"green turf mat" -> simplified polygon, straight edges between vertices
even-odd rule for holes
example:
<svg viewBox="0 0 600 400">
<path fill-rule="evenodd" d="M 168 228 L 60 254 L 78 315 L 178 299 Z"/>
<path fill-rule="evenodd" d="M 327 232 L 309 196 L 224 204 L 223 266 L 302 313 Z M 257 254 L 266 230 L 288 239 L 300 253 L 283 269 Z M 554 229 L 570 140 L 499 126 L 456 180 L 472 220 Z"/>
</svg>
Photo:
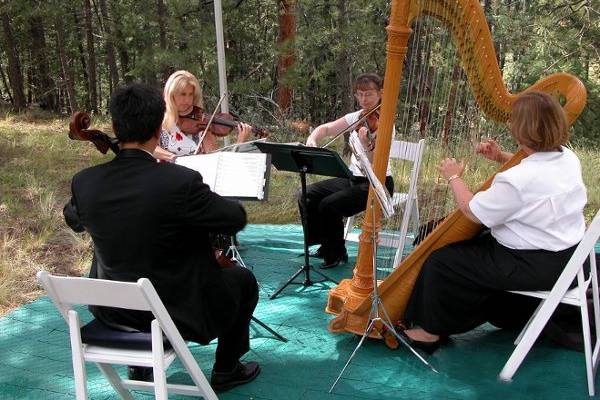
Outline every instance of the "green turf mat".
<svg viewBox="0 0 600 400">
<path fill-rule="evenodd" d="M 381 341 L 369 341 L 363 345 L 332 395 L 327 391 L 359 340 L 351 334 L 333 335 L 327 331 L 327 323 L 332 317 L 324 313 L 330 283 L 318 283 L 310 287 L 290 286 L 274 301 L 267 297 L 302 265 L 302 231 L 297 225 L 250 225 L 239 235 L 241 255 L 248 266 L 252 267 L 261 285 L 260 300 L 255 316 L 288 339 L 289 343 L 281 343 L 255 323 L 251 325 L 252 349 L 245 359 L 258 361 L 262 367 L 261 375 L 253 382 L 219 395 L 223 400 L 254 399 L 333 399 L 565 399 L 588 398 L 583 354 L 559 348 L 544 340 L 540 340 L 516 374 L 512 383 L 498 382 L 497 375 L 511 353 L 516 333 L 497 330 L 487 325 L 467 334 L 457 336 L 428 359 L 441 372 L 435 375 L 406 350 L 389 350 Z M 13 312 L 0 320 L 0 399 L 62 399 L 75 398 L 67 327 L 49 300 L 44 297 Z M 87 364 L 88 385 L 91 399 L 118 399 L 116 394 L 93 365 Z M 214 343 L 207 346 L 191 345 L 191 350 L 206 375 L 210 376 L 215 347 Z M 350 262 L 326 272 L 335 279 L 350 277 L 356 254 L 356 245 L 349 248 Z M 169 382 L 190 382 L 177 362 L 168 370 Z M 136 392 L 136 398 L 149 399 L 151 395 Z M 83 320 L 90 318 L 89 314 L 82 308 Z"/>
</svg>

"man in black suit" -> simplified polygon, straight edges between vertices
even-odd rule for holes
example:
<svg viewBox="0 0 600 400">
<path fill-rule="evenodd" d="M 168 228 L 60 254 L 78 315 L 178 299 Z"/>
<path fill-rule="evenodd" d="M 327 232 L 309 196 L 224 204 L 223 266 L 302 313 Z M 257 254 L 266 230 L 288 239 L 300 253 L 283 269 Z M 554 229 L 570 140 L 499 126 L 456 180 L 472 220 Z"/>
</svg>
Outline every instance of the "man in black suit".
<svg viewBox="0 0 600 400">
<path fill-rule="evenodd" d="M 109 107 L 114 131 L 120 142 L 120 151 L 112 161 L 80 171 L 72 179 L 72 199 L 64 208 L 65 221 L 76 232 L 88 231 L 94 241 L 94 256 L 90 276 L 95 278 L 133 282 L 143 276 L 150 279 L 185 340 L 206 344 L 218 336 L 218 343 L 211 383 L 216 390 L 224 390 L 255 379 L 261 369 L 256 362 L 240 363 L 239 358 L 249 350 L 249 324 L 258 299 L 257 283 L 251 271 L 241 267 L 219 268 L 209 238 L 209 233 L 233 235 L 245 226 L 246 213 L 239 203 L 225 199 L 210 190 L 199 173 L 184 167 L 168 163 L 157 163 L 152 154 L 158 140 L 165 108 L 163 98 L 157 90 L 142 84 L 133 84 L 115 91 Z M 90 307 L 96 318 L 116 329 L 150 331 L 151 313 L 110 308 Z M 142 371 L 129 369 L 136 375 Z"/>
</svg>

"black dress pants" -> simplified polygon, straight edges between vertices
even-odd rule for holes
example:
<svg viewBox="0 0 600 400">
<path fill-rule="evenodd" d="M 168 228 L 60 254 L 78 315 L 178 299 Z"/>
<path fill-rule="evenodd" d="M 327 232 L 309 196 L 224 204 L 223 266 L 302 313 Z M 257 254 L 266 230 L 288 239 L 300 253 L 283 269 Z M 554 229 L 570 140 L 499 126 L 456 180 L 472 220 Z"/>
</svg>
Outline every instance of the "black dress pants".
<svg viewBox="0 0 600 400">
<path fill-rule="evenodd" d="M 450 244 L 432 253 L 425 262 L 412 292 L 405 314 L 405 321 L 421 327 L 431 333 L 444 336 L 466 332 L 488 321 L 501 328 L 520 328 L 528 320 L 536 306 L 537 300 L 515 294 L 507 293 L 506 290 L 550 290 L 566 265 L 576 246 L 557 252 L 542 250 L 514 250 L 501 245 L 490 234 L 486 233 L 472 240 Z"/>
<path fill-rule="evenodd" d="M 308 245 L 321 244 L 326 264 L 340 259 L 346 252 L 345 246 L 343 218 L 352 216 L 366 209 L 369 185 L 368 180 L 363 177 L 353 177 L 352 179 L 340 178 L 327 179 L 307 186 L 307 199 L 306 210 L 304 210 L 299 192 L 298 197 L 298 203 L 303 223 L 306 216 L 308 228 Z M 388 176 L 385 181 L 385 185 L 389 193 L 393 193 L 394 184 L 392 177 Z"/>
<path fill-rule="evenodd" d="M 249 334 L 249 325 L 254 311 L 258 301 L 258 287 L 257 282 L 252 272 L 245 268 L 236 266 L 229 268 L 223 268 L 222 275 L 231 292 L 239 299 L 239 307 L 233 323 L 229 329 L 218 337 L 218 343 L 216 351 L 214 370 L 221 372 L 229 372 L 234 368 L 240 358 L 250 349 Z"/>
</svg>

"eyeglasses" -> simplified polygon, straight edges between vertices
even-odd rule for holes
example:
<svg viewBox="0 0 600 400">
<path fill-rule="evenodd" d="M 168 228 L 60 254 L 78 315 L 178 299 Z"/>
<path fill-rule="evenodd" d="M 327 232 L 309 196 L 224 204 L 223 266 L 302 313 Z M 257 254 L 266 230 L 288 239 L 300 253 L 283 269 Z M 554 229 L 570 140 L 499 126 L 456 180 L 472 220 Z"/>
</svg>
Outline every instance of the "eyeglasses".
<svg viewBox="0 0 600 400">
<path fill-rule="evenodd" d="M 362 91 L 358 90 L 354 95 L 357 99 L 368 99 L 372 98 L 377 97 L 379 92 L 375 90 Z"/>
</svg>

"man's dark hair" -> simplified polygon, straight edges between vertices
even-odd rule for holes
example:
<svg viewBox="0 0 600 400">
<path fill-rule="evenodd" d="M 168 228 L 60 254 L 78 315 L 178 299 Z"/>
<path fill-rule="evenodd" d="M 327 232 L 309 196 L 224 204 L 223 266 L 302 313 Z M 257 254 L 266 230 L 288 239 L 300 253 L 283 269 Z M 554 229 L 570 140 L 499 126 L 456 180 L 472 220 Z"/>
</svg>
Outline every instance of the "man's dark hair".
<svg viewBox="0 0 600 400">
<path fill-rule="evenodd" d="M 110 104 L 110 112 L 115 133 L 120 142 L 136 142 L 143 143 L 149 140 L 161 126 L 165 110 L 165 103 L 159 90 L 151 86 L 141 83 L 134 83 L 127 86 L 119 88 L 113 93 Z"/>
</svg>

